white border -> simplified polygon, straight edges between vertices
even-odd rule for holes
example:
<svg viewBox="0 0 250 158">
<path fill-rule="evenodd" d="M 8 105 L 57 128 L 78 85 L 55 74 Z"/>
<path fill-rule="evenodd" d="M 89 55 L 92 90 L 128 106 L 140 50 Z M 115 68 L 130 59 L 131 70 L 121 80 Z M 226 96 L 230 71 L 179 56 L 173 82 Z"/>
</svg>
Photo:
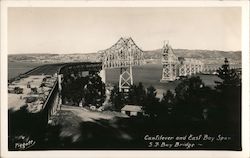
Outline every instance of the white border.
<svg viewBox="0 0 250 158">
<path fill-rule="evenodd" d="M 1 1 L 1 85 L 1 149 L 1 157 L 22 157 L 26 158 L 31 157 L 61 157 L 59 158 L 68 157 L 101 157 L 112 158 L 121 157 L 125 158 L 130 157 L 144 158 L 155 157 L 190 157 L 194 158 L 207 157 L 229 157 L 227 158 L 249 157 L 249 95 L 250 97 L 249 88 L 249 1 Z M 228 151 L 162 151 L 95 151 L 97 150 L 89 151 L 35 151 L 9 152 L 7 146 L 7 109 L 7 75 L 7 43 L 8 39 L 7 30 L 7 11 L 8 7 L 241 7 L 242 9 L 242 75 L 242 145 L 243 149 L 242 152 Z"/>
</svg>

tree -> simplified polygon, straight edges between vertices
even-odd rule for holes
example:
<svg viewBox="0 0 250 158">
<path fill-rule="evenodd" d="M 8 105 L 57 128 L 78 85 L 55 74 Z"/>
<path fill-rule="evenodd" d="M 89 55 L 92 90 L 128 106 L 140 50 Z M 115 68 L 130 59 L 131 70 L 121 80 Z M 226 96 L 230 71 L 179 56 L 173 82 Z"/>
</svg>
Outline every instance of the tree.
<svg viewBox="0 0 250 158">
<path fill-rule="evenodd" d="M 169 105 L 173 104 L 174 100 L 174 94 L 169 90 L 167 90 L 167 92 L 163 94 L 162 103 Z"/>
<path fill-rule="evenodd" d="M 182 80 L 182 82 L 176 87 L 175 91 L 176 95 L 175 100 L 176 98 L 176 104 L 174 107 L 174 112 L 177 119 L 181 119 L 193 121 L 191 120 L 202 120 L 203 118 L 203 111 L 210 102 L 211 101 L 210 97 L 211 93 L 211 89 L 204 84 L 199 76 L 195 76 Z"/>
<path fill-rule="evenodd" d="M 62 94 L 63 100 L 67 100 L 72 101 L 74 105 L 79 105 L 79 104 L 83 99 L 85 104 L 86 105 L 90 105 L 90 104 L 98 107 L 101 106 L 105 99 L 105 84 L 101 81 L 101 77 L 95 73 L 93 74 L 88 75 L 90 76 L 82 77 L 74 77 L 68 76 L 64 78 L 64 81 L 62 87 Z"/>
<path fill-rule="evenodd" d="M 171 109 L 173 107 L 174 103 L 175 96 L 174 95 L 170 90 L 167 90 L 167 92 L 163 94 L 163 97 L 161 101 L 162 106 L 167 109 Z"/>
<path fill-rule="evenodd" d="M 156 89 L 152 86 L 149 86 L 151 87 L 148 87 L 146 93 L 146 97 L 143 104 L 144 105 L 144 109 L 147 114 L 149 114 L 150 117 L 157 117 L 157 116 L 159 113 L 159 98 L 156 97 L 157 91 L 156 93 Z"/>
<path fill-rule="evenodd" d="M 128 104 L 132 104 L 137 105 L 138 104 L 137 99 L 137 86 L 135 85 L 131 85 L 129 89 L 127 102 Z"/>
<path fill-rule="evenodd" d="M 128 97 L 128 102 L 129 104 L 133 104 L 141 106 L 143 106 L 146 95 L 146 92 L 144 87 L 141 82 L 137 85 L 139 86 L 133 85 L 131 86 L 129 90 Z"/>
<path fill-rule="evenodd" d="M 86 88 L 87 93 L 85 94 L 88 96 L 84 98 L 87 100 L 87 103 L 91 104 L 98 107 L 101 106 L 104 101 L 106 96 L 105 95 L 105 85 L 102 81 L 100 76 L 99 75 L 95 73 L 95 74 L 89 76 L 89 82 L 87 84 L 87 90 Z"/>
<path fill-rule="evenodd" d="M 146 92 L 144 87 L 140 81 L 136 90 L 136 95 L 137 103 L 138 105 L 143 106 L 146 95 Z"/>
<path fill-rule="evenodd" d="M 63 100 L 70 100 L 72 101 L 74 105 L 78 105 L 82 97 L 83 90 L 82 83 L 80 79 L 68 78 L 69 79 L 65 81 L 62 86 L 62 94 Z"/>
<path fill-rule="evenodd" d="M 119 92 L 119 87 L 115 86 L 114 87 L 112 91 L 111 90 L 110 100 L 112 104 L 112 105 L 115 109 L 116 111 L 120 111 L 123 107 L 125 103 L 125 97 L 123 93 L 121 92 Z"/>
<path fill-rule="evenodd" d="M 241 114 L 241 80 L 239 75 L 236 71 L 236 70 L 230 68 L 229 62 L 226 57 L 224 63 L 217 71 L 218 75 L 217 76 L 222 80 L 220 81 L 216 81 L 216 87 L 217 96 L 216 100 L 218 104 L 217 110 L 219 111 L 218 114 L 220 116 L 217 116 L 219 121 L 223 124 L 225 124 L 229 125 L 233 128 L 234 128 L 240 124 Z"/>
<path fill-rule="evenodd" d="M 239 74 L 237 73 L 235 69 L 230 69 L 229 62 L 227 58 L 226 57 L 224 63 L 217 71 L 218 75 L 217 76 L 222 79 L 222 81 L 218 81 L 214 82 L 218 85 L 216 85 L 216 89 L 220 91 L 226 91 L 229 87 L 229 89 L 233 88 L 237 88 L 241 86 L 241 82 Z"/>
</svg>

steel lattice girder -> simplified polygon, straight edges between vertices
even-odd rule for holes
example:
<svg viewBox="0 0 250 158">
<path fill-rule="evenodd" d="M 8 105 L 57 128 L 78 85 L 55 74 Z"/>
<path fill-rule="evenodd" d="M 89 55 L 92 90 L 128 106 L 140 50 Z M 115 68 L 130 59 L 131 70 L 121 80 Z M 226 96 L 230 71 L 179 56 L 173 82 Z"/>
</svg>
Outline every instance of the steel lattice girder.
<svg viewBox="0 0 250 158">
<path fill-rule="evenodd" d="M 143 56 L 143 51 L 136 45 L 132 39 L 133 38 L 120 38 L 114 45 L 107 49 L 101 52 L 103 55 L 102 59 L 103 63 L 103 68 L 117 68 L 130 66 L 140 65 L 142 64 Z"/>
</svg>

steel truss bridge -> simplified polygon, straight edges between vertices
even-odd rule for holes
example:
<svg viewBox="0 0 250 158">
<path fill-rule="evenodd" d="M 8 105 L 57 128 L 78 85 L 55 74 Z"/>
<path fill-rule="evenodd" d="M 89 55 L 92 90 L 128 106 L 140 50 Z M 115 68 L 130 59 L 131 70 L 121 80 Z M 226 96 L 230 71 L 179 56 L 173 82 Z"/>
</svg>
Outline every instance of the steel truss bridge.
<svg viewBox="0 0 250 158">
<path fill-rule="evenodd" d="M 161 82 L 168 81 L 173 81 L 177 79 L 178 77 L 192 75 L 198 73 L 203 72 L 204 64 L 199 60 L 193 58 L 189 58 L 177 57 L 174 53 L 173 49 L 172 48 L 169 44 L 164 44 L 163 48 L 162 49 L 162 63 L 163 67 L 162 76 Z"/>
<path fill-rule="evenodd" d="M 135 43 L 131 37 L 129 38 L 120 38 L 114 45 L 107 49 L 99 52 L 103 54 L 102 61 L 102 67 L 104 71 L 104 79 L 105 77 L 105 69 L 120 68 L 119 85 L 119 91 L 124 91 L 124 92 L 128 91 L 130 86 L 133 85 L 133 76 L 132 67 L 134 66 L 138 66 L 142 65 L 143 59 L 143 52 Z"/>
<path fill-rule="evenodd" d="M 65 63 L 53 65 L 47 65 L 41 66 L 27 73 L 26 75 L 51 74 L 57 74 L 58 78 L 54 84 L 53 88 L 50 93 L 44 106 L 43 114 L 45 122 L 48 122 L 50 116 L 54 114 L 59 109 L 62 102 L 61 97 L 62 83 L 65 77 L 69 76 L 78 77 L 84 76 L 84 72 L 88 71 L 89 74 L 100 72 L 104 73 L 103 77 L 105 82 L 105 69 L 120 68 L 119 87 L 120 91 L 126 92 L 133 83 L 133 77 L 132 66 L 142 66 L 144 59 L 143 52 L 135 43 L 131 38 L 120 38 L 114 45 L 109 48 L 105 50 L 100 51 L 102 54 L 102 62 L 89 62 L 69 63 Z M 172 81 L 177 79 L 178 77 L 192 75 L 198 73 L 211 73 L 216 71 L 219 66 L 213 65 L 206 65 L 201 61 L 193 58 L 189 58 L 177 57 L 169 44 L 164 44 L 162 51 L 162 63 L 163 67 L 162 72 L 162 77 L 161 81 Z M 233 69 L 238 67 L 231 66 Z"/>
<path fill-rule="evenodd" d="M 214 64 L 206 64 L 201 61 L 201 60 L 194 58 L 189 58 L 177 57 L 174 53 L 174 51 L 171 46 L 167 43 L 166 45 L 165 43 L 162 49 L 162 66 L 163 64 L 162 77 L 161 82 L 169 81 L 173 81 L 179 78 L 180 77 L 186 76 L 190 76 L 198 73 L 207 74 L 215 74 L 216 72 L 222 64 L 218 65 Z M 237 65 L 233 65 L 232 67 L 231 65 L 231 69 L 236 69 L 241 68 Z"/>
<path fill-rule="evenodd" d="M 141 66 L 144 62 L 143 51 L 137 46 L 131 37 L 127 38 L 121 38 L 113 45 L 109 48 L 98 52 L 102 54 L 102 67 L 104 82 L 106 77 L 105 70 L 107 69 L 120 68 L 119 83 L 119 90 L 124 92 L 128 91 L 129 87 L 133 84 L 133 77 L 132 66 Z M 177 57 L 174 53 L 174 51 L 168 43 L 163 45 L 162 52 L 162 65 L 163 65 L 161 82 L 173 81 L 183 76 L 188 76 L 193 75 L 199 73 L 207 74 L 211 74 L 216 73 L 216 71 L 221 65 L 204 64 L 201 60 L 194 58 L 189 58 Z M 230 67 L 233 68 L 239 68 L 237 67 Z"/>
</svg>

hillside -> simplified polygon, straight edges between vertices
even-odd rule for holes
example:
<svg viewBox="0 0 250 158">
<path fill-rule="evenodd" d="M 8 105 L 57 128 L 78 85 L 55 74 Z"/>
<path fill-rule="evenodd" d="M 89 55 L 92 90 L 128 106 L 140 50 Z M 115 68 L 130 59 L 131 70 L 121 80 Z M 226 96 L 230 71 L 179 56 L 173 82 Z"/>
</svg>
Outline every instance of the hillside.
<svg viewBox="0 0 250 158">
<path fill-rule="evenodd" d="M 90 62 L 100 61 L 101 59 L 102 54 L 96 53 L 87 53 L 83 54 L 79 53 L 77 54 L 22 54 L 10 55 L 8 56 L 8 60 L 14 62 L 27 62 L 56 63 L 69 62 L 92 61 Z M 221 64 L 224 60 L 224 58 L 228 58 L 231 64 L 235 64 L 237 65 L 241 64 L 241 52 L 239 51 L 228 51 L 206 50 L 198 50 L 178 49 L 174 49 L 176 56 L 180 57 L 193 58 L 197 58 L 203 61 L 204 63 L 209 64 Z M 144 59 L 147 61 L 156 62 L 160 62 L 161 56 L 162 58 L 161 49 L 157 49 L 155 50 L 144 51 Z"/>
<path fill-rule="evenodd" d="M 239 51 L 231 51 L 225 52 L 227 51 L 208 50 L 197 50 L 179 49 L 174 49 L 175 55 L 178 57 L 192 58 L 196 58 L 201 60 L 205 63 L 210 64 L 219 64 L 224 61 L 224 58 L 228 58 L 231 63 L 234 64 L 241 64 L 241 52 Z M 161 49 L 156 49 L 158 50 L 145 51 L 144 54 L 145 59 L 161 59 Z"/>
</svg>

